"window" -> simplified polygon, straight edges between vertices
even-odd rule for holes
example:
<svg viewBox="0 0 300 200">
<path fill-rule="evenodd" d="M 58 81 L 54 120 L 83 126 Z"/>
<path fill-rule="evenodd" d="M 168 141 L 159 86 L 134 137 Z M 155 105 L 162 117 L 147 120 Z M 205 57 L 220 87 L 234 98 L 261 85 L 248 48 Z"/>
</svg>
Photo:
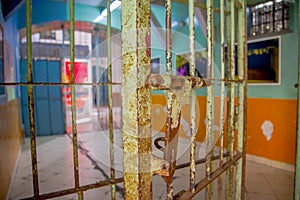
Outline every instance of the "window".
<svg viewBox="0 0 300 200">
<path fill-rule="evenodd" d="M 280 84 L 280 38 L 276 37 L 262 40 L 254 41 L 249 41 L 248 44 L 248 83 L 265 83 Z"/>
<path fill-rule="evenodd" d="M 281 32 L 285 30 L 289 30 L 289 2 L 286 0 L 271 0 L 273 1 L 269 1 L 252 6 L 251 5 L 248 9 L 250 12 L 248 16 L 248 20 L 250 21 L 250 36 L 264 35 L 265 34 L 277 32 L 277 33 Z"/>
<path fill-rule="evenodd" d="M 280 36 L 272 37 L 248 41 L 247 45 L 248 77 L 248 83 L 252 84 L 261 85 L 259 84 L 268 85 L 276 85 L 280 84 L 281 70 L 281 53 Z M 235 70 L 236 80 L 238 80 L 238 63 L 237 54 L 238 56 L 237 44 L 235 47 Z M 225 48 L 226 54 L 226 63 L 228 63 L 227 47 Z M 226 76 L 228 76 L 228 71 L 226 71 Z"/>
</svg>

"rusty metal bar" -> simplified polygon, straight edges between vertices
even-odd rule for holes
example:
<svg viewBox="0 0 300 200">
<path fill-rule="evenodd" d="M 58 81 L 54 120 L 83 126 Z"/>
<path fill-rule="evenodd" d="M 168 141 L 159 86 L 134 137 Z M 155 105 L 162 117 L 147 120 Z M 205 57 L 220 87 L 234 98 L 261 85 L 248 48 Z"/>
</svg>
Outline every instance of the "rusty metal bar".
<svg viewBox="0 0 300 200">
<path fill-rule="evenodd" d="M 237 138 L 237 151 L 242 153 L 243 155 L 237 162 L 236 172 L 235 195 L 235 199 L 244 199 L 245 187 L 245 173 L 246 151 L 246 114 L 247 104 L 246 100 L 247 94 L 247 56 L 246 58 L 247 52 L 247 38 L 246 15 L 246 1 L 242 0 L 239 0 L 242 6 L 242 7 L 238 9 L 238 68 L 238 79 L 242 81 L 238 85 L 238 112 L 237 119 L 238 123 Z"/>
<path fill-rule="evenodd" d="M 172 1 L 170 0 L 165 0 L 166 16 L 166 74 L 170 76 L 172 76 Z M 167 91 L 167 122 L 166 121 L 167 127 L 166 134 L 165 138 L 169 138 L 171 121 L 172 103 L 173 102 L 175 97 L 174 96 L 171 92 Z M 168 180 L 165 179 L 165 180 L 167 184 L 167 195 L 166 199 L 168 200 L 172 200 L 173 198 L 173 177 L 172 174 Z M 164 152 L 164 159 L 167 155 L 166 154 L 167 148 Z M 170 141 L 166 140 L 168 142 L 164 142 L 166 147 Z"/>
<path fill-rule="evenodd" d="M 195 190 L 194 194 L 193 192 L 189 190 L 180 192 L 178 195 L 175 195 L 174 199 L 179 200 L 184 200 L 193 198 L 193 197 L 203 189 L 206 187 L 216 179 L 233 165 L 242 157 L 242 153 L 237 153 L 233 158 L 233 159 L 228 161 L 211 173 L 211 174 L 210 178 L 207 178 L 207 177 L 203 179 L 196 184 Z"/>
<path fill-rule="evenodd" d="M 148 78 L 147 84 L 148 83 L 149 83 L 151 87 L 152 90 L 165 90 L 180 89 L 184 87 L 186 83 L 186 79 L 190 84 L 192 88 L 197 87 L 203 87 L 205 83 L 203 79 L 199 77 L 185 76 L 173 76 L 161 74 L 151 74 Z"/>
<path fill-rule="evenodd" d="M 213 107 L 214 105 L 213 84 L 215 83 L 213 83 L 207 87 L 206 114 L 206 160 L 207 158 L 206 165 L 206 177 L 208 180 L 211 179 L 212 168 L 212 164 L 211 159 L 213 155 L 214 137 L 214 132 L 213 128 L 214 124 L 214 111 Z M 213 79 L 214 77 L 214 45 L 213 47 L 214 40 L 213 29 L 214 25 L 213 6 L 213 0 L 208 0 L 206 1 L 207 11 L 207 78 L 209 79 Z M 213 195 L 213 186 L 209 184 L 208 184 L 206 188 L 205 193 L 206 199 L 212 199 Z"/>
<path fill-rule="evenodd" d="M 223 158 L 224 150 L 224 133 L 225 109 L 224 104 L 225 106 L 225 82 L 221 80 L 221 85 L 220 106 L 220 126 L 219 124 L 220 130 L 220 153 L 219 166 L 222 166 L 224 161 L 224 156 Z M 225 79 L 225 0 L 220 0 L 220 27 L 221 49 L 221 79 Z M 218 180 L 218 199 L 221 200 L 223 197 L 223 174 L 221 174 Z"/>
<path fill-rule="evenodd" d="M 167 0 L 165 1 L 166 13 L 166 71 L 167 75 L 172 75 L 172 2 L 171 0 Z"/>
<path fill-rule="evenodd" d="M 150 73 L 150 58 L 151 54 L 150 45 L 150 1 L 146 0 L 123 0 L 122 3 L 122 87 L 122 114 L 123 126 L 122 130 L 123 134 L 124 176 L 125 199 L 139 199 L 143 200 L 152 199 L 152 171 L 151 167 L 152 153 L 151 124 L 151 98 L 150 89 L 145 85 L 147 77 Z"/>
<path fill-rule="evenodd" d="M 39 196 L 39 189 L 38 172 L 37 157 L 36 136 L 35 114 L 34 103 L 34 97 L 33 88 L 32 86 L 28 86 L 28 103 L 29 113 L 30 133 L 31 155 L 32 169 L 33 187 L 34 197 L 38 198 Z M 32 55 L 32 7 L 31 9 L 32 4 L 31 0 L 26 0 L 26 38 L 27 46 L 26 44 L 27 62 L 27 83 L 32 84 L 33 82 L 33 76 Z"/>
<path fill-rule="evenodd" d="M 228 0 L 226 1 L 227 9 L 230 9 L 230 14 L 227 18 L 227 41 L 228 63 L 227 65 L 228 69 L 228 79 L 233 80 L 235 79 L 235 8 L 234 1 L 230 1 Z M 235 91 L 234 93 L 235 87 L 235 83 L 231 82 L 228 86 L 228 115 L 227 120 L 228 118 L 227 135 L 227 151 L 230 152 L 230 159 L 232 159 L 234 154 L 234 134 L 235 128 L 234 115 L 235 109 L 234 111 L 235 106 L 234 103 Z M 234 170 L 233 165 L 226 173 L 226 199 L 232 199 L 233 197 L 233 176 Z"/>
<path fill-rule="evenodd" d="M 191 142 L 190 149 L 190 189 L 193 193 L 195 190 L 195 185 L 196 157 L 196 102 L 196 97 L 195 92 L 192 88 L 191 92 L 190 107 L 190 144 Z M 189 33 L 190 57 L 189 62 L 190 70 L 190 74 L 191 76 L 195 76 L 195 34 L 194 13 L 194 0 L 190 0 L 188 1 L 189 13 Z"/>
<path fill-rule="evenodd" d="M 88 190 L 95 189 L 107 186 L 112 184 L 116 184 L 121 183 L 125 180 L 122 178 L 119 178 L 115 179 L 115 182 L 110 181 L 112 180 L 107 180 L 98 182 L 91 184 L 81 186 L 78 188 L 74 188 L 62 190 L 54 192 L 43 194 L 42 193 L 39 197 L 39 199 L 49 199 L 63 196 L 73 194 L 80 191 L 83 192 Z M 30 200 L 37 199 L 34 197 L 31 197 L 22 199 L 23 200 Z"/>
<path fill-rule="evenodd" d="M 224 153 L 223 155 L 214 155 L 211 159 L 211 161 L 214 161 L 220 159 L 221 156 L 224 158 L 230 156 L 229 153 Z M 190 162 L 186 163 L 180 164 L 176 166 L 176 169 L 181 169 L 187 167 L 191 166 L 190 165 Z M 202 159 L 196 160 L 195 164 L 197 165 L 201 164 L 206 163 L 207 159 L 206 161 L 206 158 L 204 158 Z"/>
<path fill-rule="evenodd" d="M 48 82 L 33 82 L 35 83 L 22 82 L 14 83 L 16 82 L 13 82 L 9 83 L 0 83 L 0 86 L 26 86 L 30 87 L 35 86 L 71 86 L 69 85 L 78 86 L 86 86 L 84 85 L 91 86 L 99 86 L 116 85 L 121 85 L 121 83 L 88 83 L 66 83 Z"/>
<path fill-rule="evenodd" d="M 300 198 L 300 86 L 299 88 L 300 80 L 300 4 L 298 1 L 298 113 L 297 117 L 298 122 L 297 127 L 297 134 L 296 153 L 296 157 L 295 176 L 294 195 L 294 199 L 297 200 L 299 200 Z"/>
<path fill-rule="evenodd" d="M 76 101 L 75 87 L 74 85 L 70 85 L 71 93 L 71 104 L 72 124 L 72 132 L 73 138 L 72 136 L 73 145 L 74 173 L 74 179 L 75 187 L 77 190 L 80 186 L 79 177 L 79 173 L 78 152 L 78 147 L 77 134 L 76 113 L 76 105 L 75 101 Z M 70 34 L 70 66 L 71 84 L 74 84 L 75 82 L 74 62 L 75 58 L 75 40 L 74 35 L 75 29 L 74 20 L 74 0 L 70 0 L 70 30 L 69 28 Z M 82 191 L 78 191 L 78 198 L 79 200 L 83 199 L 83 195 Z"/>
<path fill-rule="evenodd" d="M 115 184 L 122 183 L 124 180 L 123 176 L 122 178 L 116 178 L 114 182 L 111 180 L 106 180 L 98 182 L 92 184 L 84 185 L 80 186 L 78 189 L 74 188 L 62 190 L 54 192 L 43 194 L 42 193 L 39 197 L 42 199 L 48 199 L 52 198 L 59 197 L 75 193 L 78 191 L 86 191 L 91 189 L 95 189 L 107 186 L 113 184 Z M 185 163 L 181 164 L 180 164 L 176 166 L 176 169 L 180 169 L 185 168 L 190 166 L 190 162 Z M 196 165 L 202 164 L 206 162 L 206 161 L 205 157 L 204 159 L 200 159 L 196 161 Z M 217 156 L 212 157 L 212 160 L 216 160 L 220 158 L 220 155 L 215 155 Z M 21 199 L 24 200 L 34 199 L 34 197 L 28 197 L 28 198 Z M 229 155 L 228 153 L 224 153 L 223 157 L 228 157 Z"/>
<path fill-rule="evenodd" d="M 113 101 L 112 103 L 113 96 L 112 85 L 108 84 L 108 101 L 109 121 L 109 125 L 110 153 L 110 177 L 113 183 L 115 180 L 114 157 L 114 138 L 113 111 Z M 108 83 L 112 82 L 112 62 L 111 41 L 111 21 L 110 0 L 106 0 L 107 18 L 107 55 L 108 75 Z M 115 184 L 111 184 L 111 200 L 115 200 L 116 198 L 116 186 Z"/>
</svg>

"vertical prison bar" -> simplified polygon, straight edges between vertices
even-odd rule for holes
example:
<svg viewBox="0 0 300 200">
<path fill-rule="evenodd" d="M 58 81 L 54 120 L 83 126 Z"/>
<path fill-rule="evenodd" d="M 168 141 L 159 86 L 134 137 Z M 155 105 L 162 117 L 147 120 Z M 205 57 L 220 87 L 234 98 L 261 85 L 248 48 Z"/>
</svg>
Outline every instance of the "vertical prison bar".
<svg viewBox="0 0 300 200">
<path fill-rule="evenodd" d="M 297 133 L 296 154 L 296 161 L 295 176 L 294 199 L 296 200 L 300 200 L 300 4 L 298 1 L 298 111 L 297 118 L 298 116 Z"/>
<path fill-rule="evenodd" d="M 79 189 L 80 185 L 79 178 L 79 173 L 78 152 L 78 146 L 77 135 L 76 114 L 76 106 L 75 85 L 75 73 L 74 69 L 75 51 L 75 27 L 74 4 L 74 0 L 70 0 L 70 72 L 71 78 L 70 76 L 71 82 L 71 86 L 70 84 L 71 90 L 71 105 L 72 125 L 72 129 L 73 153 L 74 175 L 75 189 Z M 83 199 L 83 195 L 82 191 L 78 191 L 78 198 L 79 200 Z"/>
<path fill-rule="evenodd" d="M 227 0 L 226 4 L 228 10 L 229 8 L 230 10 L 230 14 L 227 19 L 227 34 L 228 34 L 227 38 L 228 42 L 227 41 L 228 47 L 228 65 L 227 63 L 228 71 L 228 78 L 231 82 L 229 83 L 228 90 L 228 115 L 227 142 L 227 150 L 230 154 L 230 158 L 228 159 L 233 159 L 234 153 L 234 144 L 235 122 L 235 104 L 234 100 L 235 96 L 235 81 L 234 83 L 235 77 L 235 4 L 234 0 Z M 234 169 L 232 165 L 228 171 L 227 170 L 226 181 L 226 198 L 228 199 L 232 199 L 233 197 L 233 182 Z"/>
<path fill-rule="evenodd" d="M 110 0 L 107 0 L 106 4 L 107 10 L 107 55 L 108 75 L 108 103 L 109 121 L 109 125 L 110 153 L 110 178 L 112 182 L 115 182 L 115 178 L 114 159 L 114 136 L 113 115 L 113 104 L 112 97 L 113 99 L 112 92 L 112 61 L 111 40 L 111 19 L 110 4 Z M 115 200 L 116 198 L 116 184 L 112 184 L 111 187 L 111 200 Z"/>
<path fill-rule="evenodd" d="M 213 129 L 214 125 L 214 118 L 213 120 L 214 114 L 213 115 L 214 109 L 214 97 L 213 92 L 214 86 L 213 88 L 214 82 L 213 83 L 214 73 L 214 44 L 214 36 L 213 32 L 214 24 L 214 12 L 213 7 L 214 5 L 213 0 L 208 0 L 206 1 L 207 19 L 207 79 L 211 79 L 211 85 L 207 85 L 207 89 L 206 114 L 206 119 L 207 121 L 206 128 L 206 177 L 207 179 L 211 179 L 212 167 L 212 161 L 211 161 L 213 154 L 213 147 L 214 135 L 213 137 L 214 131 Z M 212 199 L 213 195 L 213 186 L 214 185 L 210 184 L 206 187 L 206 191 L 205 193 L 206 199 Z"/>
<path fill-rule="evenodd" d="M 195 190 L 195 186 L 196 158 L 196 108 L 196 98 L 194 89 L 191 90 L 190 109 L 190 143 L 191 141 L 190 150 L 190 189 L 193 193 Z M 190 65 L 190 74 L 191 76 L 195 76 L 195 34 L 194 13 L 194 0 L 190 0 L 188 1 L 189 13 L 189 27 L 190 57 L 189 61 Z"/>
<path fill-rule="evenodd" d="M 150 71 L 150 3 L 145 0 L 135 1 L 123 0 L 122 17 L 122 72 L 123 88 L 122 99 L 124 161 L 125 199 L 152 199 L 152 175 L 151 122 L 151 101 L 150 90 L 146 81 Z M 220 168 L 214 171 L 212 169 L 214 138 L 214 84 L 214 50 L 213 46 L 214 40 L 213 1 L 207 0 L 208 21 L 207 26 L 208 44 L 208 77 L 211 83 L 208 87 L 207 106 L 207 150 L 208 155 L 206 159 L 206 179 L 200 183 L 195 184 L 195 103 L 195 93 L 191 90 L 191 116 L 190 139 L 191 143 L 190 154 L 190 183 L 191 199 L 202 188 L 208 185 L 225 171 L 237 162 L 236 190 L 235 199 L 240 199 L 242 195 L 244 161 L 234 154 L 233 147 L 230 146 L 231 159 L 223 165 L 223 146 L 221 142 Z M 245 2 L 240 0 L 243 5 L 242 9 L 238 10 L 238 23 L 240 27 L 245 27 L 238 32 L 238 52 L 239 82 L 238 89 L 239 95 L 238 136 L 238 144 L 237 149 L 238 153 L 244 153 L 245 128 L 246 80 L 246 65 L 245 54 L 246 50 L 245 17 Z M 74 0 L 70 4 L 70 34 L 71 96 L 73 144 L 74 171 L 75 189 L 68 191 L 63 194 L 78 193 L 78 199 L 83 199 L 83 192 L 88 187 L 79 185 L 78 154 L 76 120 L 75 93 L 74 66 Z M 115 180 L 114 164 L 112 94 L 112 69 L 111 62 L 110 19 L 109 0 L 107 4 L 108 15 L 107 20 L 108 58 L 108 69 L 109 105 L 110 167 L 111 179 L 106 184 L 111 186 L 111 199 L 115 198 L 116 181 L 120 182 L 122 180 Z M 225 64 L 224 11 L 224 0 L 221 3 L 221 70 L 222 77 L 221 90 L 221 124 L 224 117 L 224 106 L 223 102 L 225 98 L 224 88 Z M 172 76 L 172 49 L 171 26 L 171 0 L 167 0 L 166 40 L 167 74 Z M 190 39 L 190 58 L 191 76 L 195 76 L 194 17 L 194 2 L 189 0 Z M 231 59 L 234 55 L 234 34 L 229 34 L 228 50 Z M 36 177 L 36 185 L 34 180 L 34 197 L 40 197 L 38 190 L 37 163 L 35 161 Z M 173 179 L 168 185 L 167 199 L 173 199 Z M 172 92 L 168 92 L 168 113 L 172 111 L 171 107 L 174 102 Z M 31 77 L 27 82 L 32 84 L 32 56 L 29 55 L 28 69 L 31 73 Z M 212 187 L 207 187 L 206 196 L 209 199 L 213 198 Z M 229 96 L 229 101 L 234 107 L 234 91 L 233 97 Z M 234 24 L 234 18 L 232 12 L 228 21 Z M 32 131 L 33 139 L 32 146 L 35 147 L 35 131 Z M 227 1 L 233 11 L 234 9 L 233 1 Z M 36 157 L 36 150 L 32 151 L 32 158 Z M 228 79 L 233 82 L 235 78 L 234 76 Z M 228 66 L 232 68 L 232 59 Z M 234 110 L 228 114 L 233 116 Z M 228 32 L 232 31 L 232 24 Z M 31 38 L 31 33 L 26 35 Z M 30 44 L 31 49 L 31 40 L 27 40 Z M 229 145 L 234 145 L 232 140 Z M 230 86 L 234 88 L 234 82 Z M 173 120 L 170 118 L 169 124 Z M 31 52 L 30 48 L 27 53 Z"/>
<path fill-rule="evenodd" d="M 246 29 L 247 31 L 246 22 L 246 2 L 241 0 L 238 1 L 242 5 L 238 9 L 238 38 L 237 36 L 238 42 L 238 111 L 237 120 L 238 124 L 237 131 L 237 152 L 238 152 L 243 154 L 242 158 L 237 161 L 236 172 L 235 195 L 235 199 L 244 199 L 245 166 L 246 158 L 246 117 L 247 101 L 246 103 L 247 97 L 247 59 L 246 55 L 247 49 L 247 34 Z"/>
<path fill-rule="evenodd" d="M 152 199 L 152 176 L 151 161 L 152 157 L 151 134 L 151 99 L 150 90 L 146 83 L 147 76 L 150 74 L 150 1 L 146 0 L 123 0 L 122 3 L 122 87 L 122 107 L 123 132 L 124 177 L 125 200 L 136 199 L 145 200 Z"/>
<path fill-rule="evenodd" d="M 38 198 L 39 196 L 39 188 L 38 173 L 37 156 L 36 137 L 36 133 L 35 114 L 33 86 L 31 85 L 28 85 L 28 103 L 29 111 L 30 129 L 30 133 L 31 155 L 32 169 L 33 187 L 34 197 Z M 33 76 L 32 55 L 32 35 L 31 37 L 32 29 L 32 4 L 31 0 L 26 0 L 26 39 L 27 45 L 26 43 L 27 63 L 27 82 L 28 84 L 32 84 L 33 82 Z"/>
<path fill-rule="evenodd" d="M 219 155 L 220 153 L 219 166 L 220 168 L 223 164 L 224 144 L 224 130 L 225 110 L 224 104 L 225 102 L 225 85 L 224 81 L 221 81 L 221 85 L 220 106 L 220 148 Z M 221 53 L 221 80 L 225 80 L 225 11 L 224 13 L 225 5 L 225 0 L 221 0 L 220 3 L 220 25 Z M 223 175 L 220 175 L 218 182 L 218 200 L 221 200 L 223 197 Z"/>
<path fill-rule="evenodd" d="M 165 1 L 166 13 L 166 23 L 165 28 L 166 26 L 166 71 L 167 75 L 172 76 L 172 2 L 171 0 L 167 0 Z M 166 138 L 169 138 L 170 130 L 172 106 L 172 103 L 174 99 L 173 95 L 171 91 L 167 91 L 166 95 L 167 101 L 167 123 Z M 173 198 L 173 179 L 171 176 L 171 178 L 167 183 L 167 200 L 172 200 Z M 170 141 L 165 140 L 165 146 L 167 146 L 169 142 Z M 165 152 L 164 152 L 164 158 L 165 156 Z"/>
</svg>

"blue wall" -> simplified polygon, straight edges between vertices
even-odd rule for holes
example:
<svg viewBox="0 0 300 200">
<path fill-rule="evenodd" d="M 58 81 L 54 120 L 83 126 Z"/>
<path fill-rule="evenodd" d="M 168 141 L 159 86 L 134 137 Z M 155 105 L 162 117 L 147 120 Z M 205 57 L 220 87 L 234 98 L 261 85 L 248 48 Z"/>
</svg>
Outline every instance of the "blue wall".
<svg viewBox="0 0 300 200">
<path fill-rule="evenodd" d="M 295 1 L 295 3 L 291 3 L 291 22 L 292 32 L 281 36 L 281 85 L 249 85 L 248 94 L 249 98 L 271 98 L 296 99 L 296 94 L 297 92 L 294 85 L 297 81 L 298 48 L 297 44 L 298 34 L 297 18 L 298 14 L 298 1 Z M 62 1 L 40 0 L 33 0 L 33 24 L 37 24 L 57 20 L 69 20 L 69 6 L 67 2 Z M 18 18 L 15 14 L 7 21 L 5 23 L 1 15 L 0 20 L 4 27 L 5 31 L 5 36 L 11 47 L 13 47 L 13 55 L 15 63 L 15 73 L 18 74 L 18 69 L 17 54 L 18 42 L 15 36 L 18 35 L 17 28 L 24 28 L 26 19 L 25 14 L 25 7 L 23 6 L 19 11 Z M 173 63 L 176 64 L 176 54 L 182 54 L 188 52 L 189 48 L 188 38 L 188 26 L 175 28 L 173 31 Z M 88 21 L 92 22 L 97 16 L 103 8 L 99 8 L 77 4 L 75 7 L 75 16 L 76 20 Z M 152 30 L 152 56 L 154 58 L 160 57 L 161 61 L 161 72 L 165 74 L 165 52 L 163 51 L 163 47 Z M 187 6 L 177 3 L 173 3 L 173 17 L 177 20 L 184 20 L 187 16 Z M 199 26 L 196 26 L 196 50 L 206 49 L 206 39 Z M 158 20 L 159 24 L 164 28 L 165 20 L 165 8 L 157 6 L 152 6 L 151 10 Z M 120 29 L 121 27 L 121 17 L 120 10 L 117 9 L 113 12 L 112 17 L 113 28 Z M 216 37 L 215 48 L 216 46 L 215 57 L 216 65 L 219 66 L 220 55 L 219 46 L 219 39 Z M 205 95 L 205 90 L 198 90 L 198 95 Z M 215 16 L 216 27 L 218 27 L 218 15 Z M 260 0 L 253 0 L 248 2 L 252 4 L 258 2 Z M 15 76 L 15 80 L 19 80 L 16 74 Z M 105 19 L 101 23 L 105 24 Z"/>
<path fill-rule="evenodd" d="M 1 11 L 0 16 L 0 22 L 3 28 L 4 34 L 4 63 L 5 81 L 7 82 L 11 82 L 18 81 L 19 64 L 18 61 L 18 49 L 19 44 L 18 37 L 18 29 L 17 31 L 18 18 L 17 13 L 13 13 L 7 20 L 4 20 L 3 16 Z M 5 95 L 0 96 L 0 104 L 1 104 L 9 100 L 11 100 L 19 96 L 19 88 L 17 87 L 6 87 L 5 90 Z M 2 11 L 2 7 L 0 2 L 0 8 Z"/>
<path fill-rule="evenodd" d="M 67 20 L 67 10 L 66 12 L 67 3 L 63 1 L 43 0 L 32 0 L 32 24 L 37 24 L 54 21 L 59 20 Z M 25 5 L 23 5 L 18 12 L 19 14 L 19 21 L 18 28 L 20 29 L 26 27 L 26 9 Z"/>
<path fill-rule="evenodd" d="M 298 67 L 298 8 L 298 1 L 295 1 L 295 3 L 290 3 L 290 10 L 291 24 L 292 32 L 281 36 L 281 84 L 272 86 L 255 86 L 249 85 L 248 92 L 248 97 L 259 98 L 269 98 L 292 99 L 297 99 L 297 89 L 293 86 L 297 83 Z"/>
</svg>

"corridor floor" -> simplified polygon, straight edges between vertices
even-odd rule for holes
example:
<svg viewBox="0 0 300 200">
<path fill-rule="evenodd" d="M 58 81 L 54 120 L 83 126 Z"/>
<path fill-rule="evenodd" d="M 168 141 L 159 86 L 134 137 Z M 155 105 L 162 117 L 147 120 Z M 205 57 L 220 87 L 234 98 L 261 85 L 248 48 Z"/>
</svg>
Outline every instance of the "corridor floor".
<svg viewBox="0 0 300 200">
<path fill-rule="evenodd" d="M 73 156 L 72 139 L 70 135 L 39 137 L 37 139 L 39 189 L 41 194 L 67 189 L 74 187 L 73 162 Z M 249 161 L 247 161 L 246 170 L 246 199 L 249 200 L 286 200 L 293 199 L 294 172 L 282 170 Z M 109 141 L 107 132 L 82 133 L 78 135 L 79 153 L 79 177 L 80 185 L 85 185 L 108 179 L 109 177 Z M 29 139 L 26 137 L 19 159 L 18 164 L 10 190 L 9 199 L 14 200 L 29 197 L 33 194 Z M 115 160 L 116 178 L 123 177 L 122 168 L 123 168 L 121 131 L 115 131 Z M 174 192 L 175 194 L 188 187 L 189 183 L 189 168 L 176 170 L 174 177 Z M 84 192 L 84 199 L 90 200 L 97 199 L 110 199 L 110 186 L 100 188 Z M 153 176 L 153 199 L 165 199 L 165 184 L 160 176 Z M 189 142 L 185 139 L 180 139 L 177 157 L 178 157 L 177 163 L 183 163 L 188 161 L 189 155 Z M 205 173 L 204 164 L 197 166 L 197 180 L 203 177 Z M 123 184 L 117 184 L 117 199 L 123 199 L 124 193 L 123 188 Z M 77 195 L 70 195 L 61 197 L 54 199 L 77 199 Z M 197 195 L 196 199 L 204 199 L 204 191 Z M 154 154 L 161 157 L 161 152 L 157 150 L 153 147 Z M 217 190 L 217 181 L 214 182 L 214 190 Z M 217 198 L 217 192 L 215 192 L 213 200 Z M 196 148 L 201 149 L 200 143 Z"/>
</svg>

